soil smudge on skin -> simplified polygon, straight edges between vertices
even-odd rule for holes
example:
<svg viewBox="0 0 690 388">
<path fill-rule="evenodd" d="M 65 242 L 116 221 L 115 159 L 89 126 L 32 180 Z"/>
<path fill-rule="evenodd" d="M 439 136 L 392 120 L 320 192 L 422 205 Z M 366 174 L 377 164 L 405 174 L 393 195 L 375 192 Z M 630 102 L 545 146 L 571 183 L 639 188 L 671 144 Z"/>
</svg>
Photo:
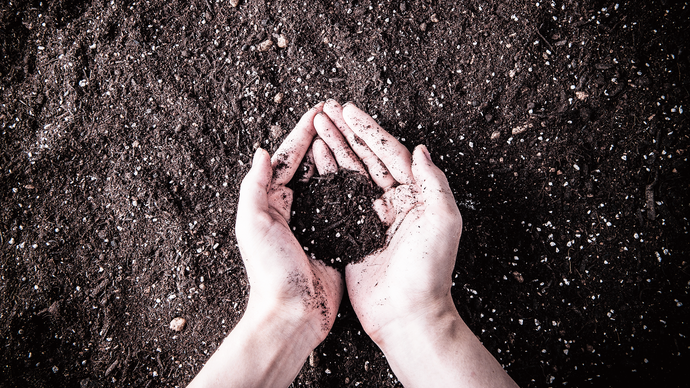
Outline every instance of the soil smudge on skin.
<svg viewBox="0 0 690 388">
<path fill-rule="evenodd" d="M 383 191 L 364 176 L 358 173 L 342 169 L 335 174 L 314 177 L 307 183 L 296 183 L 292 185 L 295 194 L 292 209 L 294 213 L 291 220 L 291 228 L 308 255 L 342 271 L 348 263 L 355 263 L 384 245 L 386 227 L 380 220 L 372 206 L 373 202 L 382 195 Z"/>
</svg>

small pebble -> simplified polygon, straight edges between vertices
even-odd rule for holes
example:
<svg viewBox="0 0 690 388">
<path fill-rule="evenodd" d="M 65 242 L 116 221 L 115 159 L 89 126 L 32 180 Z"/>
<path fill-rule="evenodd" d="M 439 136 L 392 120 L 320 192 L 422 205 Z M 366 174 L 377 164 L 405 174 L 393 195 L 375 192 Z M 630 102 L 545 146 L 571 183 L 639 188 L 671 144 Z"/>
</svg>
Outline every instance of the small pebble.
<svg viewBox="0 0 690 388">
<path fill-rule="evenodd" d="M 427 27 L 427 24 L 425 23 L 421 23 L 419 27 L 422 32 L 425 32 Z"/>
<path fill-rule="evenodd" d="M 272 138 L 274 139 L 278 139 L 283 133 L 283 131 L 280 125 L 272 125 L 270 128 L 270 133 Z"/>
<path fill-rule="evenodd" d="M 500 131 L 496 131 L 491 134 L 491 139 L 494 140 L 499 138 L 501 134 Z"/>
<path fill-rule="evenodd" d="M 436 23 L 440 22 L 439 21 L 439 20 L 436 14 L 432 14 L 430 18 L 431 22 Z"/>
<path fill-rule="evenodd" d="M 280 92 L 274 96 L 274 101 L 276 104 L 280 104 L 283 100 L 284 96 L 284 93 Z"/>
<path fill-rule="evenodd" d="M 264 52 L 269 50 L 273 44 L 273 41 L 269 39 L 262 42 L 257 45 L 257 50 L 261 52 Z"/>
<path fill-rule="evenodd" d="M 230 0 L 230 5 L 233 7 L 237 7 L 239 3 L 239 0 Z"/>
<path fill-rule="evenodd" d="M 577 98 L 577 99 L 582 101 L 588 98 L 589 96 L 586 92 L 582 91 L 576 91 L 575 94 Z"/>
<path fill-rule="evenodd" d="M 277 43 L 276 43 L 279 48 L 283 48 L 287 47 L 289 42 L 285 35 L 281 34 L 277 39 Z"/>
<path fill-rule="evenodd" d="M 531 124 L 524 124 L 526 125 L 518 126 L 512 129 L 512 134 L 515 135 L 520 134 L 524 132 L 529 128 L 531 128 Z"/>
<path fill-rule="evenodd" d="M 180 332 L 181 331 L 185 328 L 186 322 L 185 318 L 180 317 L 176 317 L 170 322 L 170 326 L 168 327 L 174 331 Z"/>
</svg>

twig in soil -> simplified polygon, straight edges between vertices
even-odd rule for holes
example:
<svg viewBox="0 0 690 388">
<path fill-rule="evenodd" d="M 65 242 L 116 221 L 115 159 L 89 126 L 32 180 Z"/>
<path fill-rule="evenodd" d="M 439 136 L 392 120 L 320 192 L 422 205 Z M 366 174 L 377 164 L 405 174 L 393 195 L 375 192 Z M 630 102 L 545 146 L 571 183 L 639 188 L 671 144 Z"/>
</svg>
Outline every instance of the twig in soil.
<svg viewBox="0 0 690 388">
<path fill-rule="evenodd" d="M 99 294 L 105 289 L 109 282 L 110 281 L 106 278 L 105 277 L 91 293 L 91 297 L 95 297 Z"/>
<path fill-rule="evenodd" d="M 357 249 L 361 251 L 362 249 L 353 237 L 348 233 L 344 236 L 353 246 L 357 247 Z"/>
<path fill-rule="evenodd" d="M 241 117 L 238 121 L 239 123 L 236 138 L 236 149 L 239 150 L 240 140 L 240 135 L 242 130 L 244 129 L 242 124 L 241 123 Z"/>
<path fill-rule="evenodd" d="M 250 86 L 252 82 L 253 82 L 260 77 L 258 75 L 253 77 L 252 77 L 249 81 L 244 84 L 246 85 L 243 85 L 242 90 L 243 90 L 249 86 Z"/>
<path fill-rule="evenodd" d="M 346 217 L 334 223 L 323 229 L 323 232 L 325 232 L 329 231 L 338 226 L 342 224 L 351 218 L 352 217 Z"/>
<path fill-rule="evenodd" d="M 550 51 L 555 51 L 552 46 L 544 36 L 540 33 L 538 27 L 536 30 L 537 33 L 544 41 L 549 47 L 552 50 Z"/>
<path fill-rule="evenodd" d="M 647 216 L 649 220 L 653 221 L 656 219 L 656 215 L 654 189 L 656 185 L 658 180 L 658 176 L 655 176 L 654 180 L 650 185 L 646 185 L 645 192 L 647 212 Z"/>
<path fill-rule="evenodd" d="M 160 374 L 162 375 L 164 370 L 162 363 L 160 359 L 160 353 L 157 353 L 156 356 L 156 360 L 158 364 L 160 370 Z"/>
<path fill-rule="evenodd" d="M 119 364 L 119 360 L 116 360 L 107 368 L 104 375 L 107 377 Z"/>
</svg>

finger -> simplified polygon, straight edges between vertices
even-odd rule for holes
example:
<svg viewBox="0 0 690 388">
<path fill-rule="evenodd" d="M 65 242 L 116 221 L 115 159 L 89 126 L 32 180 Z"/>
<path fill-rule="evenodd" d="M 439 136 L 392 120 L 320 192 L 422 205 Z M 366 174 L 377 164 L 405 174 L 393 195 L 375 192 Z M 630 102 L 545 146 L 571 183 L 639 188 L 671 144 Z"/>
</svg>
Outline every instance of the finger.
<svg viewBox="0 0 690 388">
<path fill-rule="evenodd" d="M 338 166 L 335 159 L 328 146 L 321 138 L 316 138 L 312 146 L 316 168 L 319 173 L 319 175 L 324 176 L 328 174 L 332 174 L 338 172 Z"/>
<path fill-rule="evenodd" d="M 334 125 L 326 114 L 322 112 L 316 115 L 314 121 L 314 126 L 318 135 L 331 150 L 336 161 L 339 166 L 348 170 L 355 171 L 365 175 L 368 174 L 361 161 L 346 142 L 341 133 Z"/>
<path fill-rule="evenodd" d="M 324 106 L 324 111 L 336 127 L 340 130 L 352 149 L 367 167 L 369 174 L 374 182 L 385 191 L 397 183 L 383 163 L 366 144 L 363 140 L 352 131 L 343 118 L 343 108 L 336 101 L 331 99 Z"/>
<path fill-rule="evenodd" d="M 304 183 L 309 181 L 315 172 L 315 165 L 313 151 L 313 147 L 310 147 L 303 161 L 300 165 L 300 168 L 298 172 L 299 176 L 299 181 Z"/>
<path fill-rule="evenodd" d="M 310 146 L 316 133 L 313 124 L 314 115 L 322 111 L 323 103 L 319 103 L 304 114 L 293 130 L 286 138 L 272 157 L 271 162 L 274 170 L 272 183 L 275 185 L 285 185 L 291 180 Z"/>
<path fill-rule="evenodd" d="M 266 212 L 268 209 L 268 193 L 270 186 L 272 174 L 269 153 L 262 148 L 258 148 L 254 155 L 251 168 L 243 180 L 240 187 L 240 196 L 238 204 L 238 218 L 244 214 L 255 214 L 261 212 Z"/>
<path fill-rule="evenodd" d="M 390 172 L 395 180 L 403 184 L 408 184 L 412 183 L 411 161 L 411 155 L 407 148 L 400 143 L 391 135 L 380 127 L 373 118 L 358 108 L 353 103 L 348 103 L 343 108 L 343 118 L 348 125 L 367 145 L 382 162 Z"/>
<path fill-rule="evenodd" d="M 449 216 L 458 221 L 460 228 L 457 233 L 459 234 L 462 227 L 462 219 L 447 179 L 444 173 L 432 162 L 427 148 L 423 145 L 420 145 L 415 148 L 413 156 L 412 170 L 418 191 L 417 196 L 419 200 L 425 204 L 428 208 L 430 207 L 439 209 L 438 213 L 444 216 Z"/>
</svg>

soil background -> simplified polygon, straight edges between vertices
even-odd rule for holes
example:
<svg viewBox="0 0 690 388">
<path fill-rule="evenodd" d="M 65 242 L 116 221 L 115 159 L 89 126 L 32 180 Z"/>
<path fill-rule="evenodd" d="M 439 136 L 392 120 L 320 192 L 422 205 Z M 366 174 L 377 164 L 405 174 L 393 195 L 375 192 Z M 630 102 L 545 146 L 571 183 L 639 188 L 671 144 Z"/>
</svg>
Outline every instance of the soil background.
<svg viewBox="0 0 690 388">
<path fill-rule="evenodd" d="M 235 243 L 234 226 L 239 184 L 257 146 L 273 151 L 307 108 L 321 100 L 354 101 L 409 147 L 427 143 L 435 162 L 447 173 L 465 224 L 454 274 L 453 296 L 462 318 L 521 386 L 619 386 L 627 383 L 681 386 L 687 383 L 689 342 L 688 133 L 689 4 L 681 1 L 351 1 L 239 0 L 137 0 L 8 0 L 0 8 L 0 387 L 184 386 L 191 380 L 243 314 L 248 294 L 248 283 Z M 400 387 L 382 354 L 361 329 L 346 299 L 331 333 L 306 362 L 293 386 Z M 178 316 L 188 320 L 183 332 L 171 331 L 169 321 Z"/>
</svg>

